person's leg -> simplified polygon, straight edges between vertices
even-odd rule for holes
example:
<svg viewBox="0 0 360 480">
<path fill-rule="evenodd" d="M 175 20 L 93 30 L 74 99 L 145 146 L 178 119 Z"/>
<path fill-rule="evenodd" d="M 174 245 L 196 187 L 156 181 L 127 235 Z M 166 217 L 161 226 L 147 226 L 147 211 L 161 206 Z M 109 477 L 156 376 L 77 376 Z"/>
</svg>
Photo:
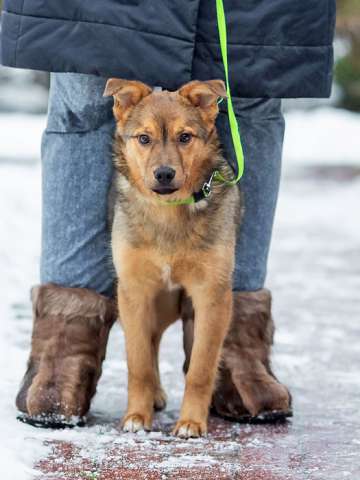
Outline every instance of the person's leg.
<svg viewBox="0 0 360 480">
<path fill-rule="evenodd" d="M 284 135 L 284 121 L 281 111 L 281 101 L 277 99 L 234 99 L 234 106 L 240 128 L 245 158 L 245 172 L 240 184 L 243 197 L 244 212 L 237 238 L 235 270 L 233 281 L 233 320 L 223 347 L 223 361 L 219 374 L 219 379 L 213 400 L 213 408 L 217 413 L 225 416 L 244 420 L 258 418 L 265 420 L 272 420 L 289 416 L 291 399 L 286 388 L 278 382 L 271 370 L 270 355 L 274 328 L 271 313 L 271 294 L 264 287 L 270 243 L 279 188 L 283 139 Z M 236 163 L 226 111 L 222 111 L 218 118 L 218 127 L 225 154 L 231 163 Z"/>
<path fill-rule="evenodd" d="M 32 348 L 27 370 L 16 402 L 19 410 L 27 414 L 23 417 L 31 423 L 56 426 L 69 422 L 75 416 L 82 417 L 88 411 L 101 371 L 109 331 L 116 317 L 116 311 L 111 299 L 114 279 L 110 251 L 110 235 L 107 223 L 107 203 L 112 174 L 112 161 L 111 146 L 114 127 L 110 100 L 102 97 L 106 80 L 93 76 L 70 74 L 53 74 L 51 80 L 48 121 L 42 144 L 43 205 L 42 224 L 41 285 L 33 290 L 34 323 L 32 339 Z"/>
<path fill-rule="evenodd" d="M 277 99 L 234 99 L 234 107 L 240 128 L 245 160 L 245 172 L 240 184 L 245 209 L 238 235 L 236 247 L 236 260 L 233 284 L 233 291 L 254 291 L 263 288 L 265 283 L 267 263 L 280 180 L 283 138 L 284 134 L 284 120 L 281 110 L 281 101 Z M 225 156 L 234 165 L 236 160 L 230 132 L 226 110 L 222 107 L 217 122 L 218 129 Z"/>
<path fill-rule="evenodd" d="M 110 234 L 107 222 L 107 209 L 108 193 L 112 176 L 112 138 L 114 127 L 112 112 L 112 99 L 102 97 L 106 81 L 100 77 L 74 74 L 54 74 L 51 78 L 48 121 L 42 144 L 42 170 L 43 174 L 42 191 L 42 241 L 41 264 L 41 283 L 55 283 L 63 286 L 89 288 L 102 294 L 111 295 L 114 277 L 111 260 L 110 243 Z"/>
</svg>

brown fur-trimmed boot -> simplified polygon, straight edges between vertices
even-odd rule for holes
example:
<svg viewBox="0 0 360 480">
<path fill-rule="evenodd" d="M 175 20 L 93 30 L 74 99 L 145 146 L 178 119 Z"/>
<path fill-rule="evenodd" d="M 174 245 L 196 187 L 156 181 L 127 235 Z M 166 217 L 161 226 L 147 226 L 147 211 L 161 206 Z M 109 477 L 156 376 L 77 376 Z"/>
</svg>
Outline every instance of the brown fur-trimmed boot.
<svg viewBox="0 0 360 480">
<path fill-rule="evenodd" d="M 19 392 L 16 399 L 16 406 L 22 413 L 18 419 L 36 426 L 57 428 L 83 424 L 84 418 L 90 407 L 90 402 L 96 391 L 96 386 L 101 374 L 109 332 L 116 318 L 115 304 L 109 299 L 93 291 L 80 288 L 66 288 L 51 284 L 47 284 L 32 288 L 33 317 L 34 321 L 30 356 L 27 369 Z"/>
<path fill-rule="evenodd" d="M 268 290 L 264 289 L 254 292 L 233 292 L 233 319 L 223 347 L 222 361 L 219 368 L 218 379 L 212 401 L 212 411 L 221 416 L 243 422 L 271 422 L 283 420 L 288 417 L 292 416 L 291 403 L 291 397 L 287 388 L 278 382 L 271 369 L 270 360 L 271 346 L 273 342 L 274 325 L 271 314 L 271 295 Z M 186 356 L 184 368 L 186 371 L 191 352 L 193 321 L 190 306 L 185 304 L 182 317 L 184 322 L 184 345 Z"/>
</svg>

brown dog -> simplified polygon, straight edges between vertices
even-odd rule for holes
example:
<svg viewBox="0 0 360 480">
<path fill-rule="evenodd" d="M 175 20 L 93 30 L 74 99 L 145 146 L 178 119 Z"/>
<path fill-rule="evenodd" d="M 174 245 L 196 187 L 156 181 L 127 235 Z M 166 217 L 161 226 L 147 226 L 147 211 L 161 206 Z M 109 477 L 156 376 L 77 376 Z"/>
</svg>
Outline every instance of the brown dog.
<svg viewBox="0 0 360 480">
<path fill-rule="evenodd" d="M 159 343 L 164 330 L 180 316 L 181 303 L 184 293 L 191 298 L 195 313 L 195 336 L 180 416 L 173 433 L 183 437 L 195 437 L 206 433 L 208 411 L 222 345 L 231 319 L 232 301 L 231 285 L 234 260 L 235 237 L 239 203 L 238 190 L 215 182 L 211 195 L 192 205 L 167 205 L 165 201 L 185 199 L 199 191 L 216 169 L 229 179 L 232 175 L 231 170 L 222 156 L 215 126 L 215 120 L 218 113 L 218 98 L 227 96 L 222 80 L 188 83 L 175 92 L 155 91 L 143 83 L 118 79 L 109 79 L 104 95 L 114 97 L 114 113 L 117 123 L 115 143 L 116 194 L 112 232 L 113 258 L 118 278 L 118 302 L 121 319 L 125 334 L 128 365 L 128 408 L 122 424 L 125 432 L 151 428 L 154 407 L 163 408 L 167 399 L 160 383 L 158 364 Z"/>
</svg>

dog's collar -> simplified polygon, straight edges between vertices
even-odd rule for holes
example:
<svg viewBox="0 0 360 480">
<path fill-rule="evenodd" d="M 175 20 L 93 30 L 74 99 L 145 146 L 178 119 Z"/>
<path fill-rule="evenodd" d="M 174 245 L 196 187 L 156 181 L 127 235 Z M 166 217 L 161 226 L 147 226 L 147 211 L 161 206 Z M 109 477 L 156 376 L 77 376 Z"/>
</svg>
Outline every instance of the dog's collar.
<svg viewBox="0 0 360 480">
<path fill-rule="evenodd" d="M 219 180 L 221 181 L 222 176 L 218 170 L 214 170 L 211 175 L 208 181 L 207 181 L 202 185 L 201 189 L 195 192 L 189 197 L 187 199 L 163 201 L 159 200 L 159 202 L 164 204 L 176 206 L 177 205 L 189 205 L 197 203 L 202 200 L 206 199 L 211 196 L 212 190 L 212 185 L 214 181 Z"/>
<path fill-rule="evenodd" d="M 219 173 L 216 169 L 211 175 L 208 181 L 204 183 L 201 189 L 193 194 L 193 198 L 194 202 L 192 203 L 196 203 L 202 200 L 207 198 L 211 195 L 212 189 L 212 183 Z"/>
</svg>

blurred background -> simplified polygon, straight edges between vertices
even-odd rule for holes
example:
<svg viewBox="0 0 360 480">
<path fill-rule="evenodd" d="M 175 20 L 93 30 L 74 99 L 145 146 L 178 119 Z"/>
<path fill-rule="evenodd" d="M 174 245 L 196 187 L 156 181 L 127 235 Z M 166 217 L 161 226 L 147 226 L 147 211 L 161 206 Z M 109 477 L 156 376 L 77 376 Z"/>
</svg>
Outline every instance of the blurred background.
<svg viewBox="0 0 360 480">
<path fill-rule="evenodd" d="M 359 451 L 360 426 L 359 401 L 360 377 L 358 370 L 360 351 L 360 233 L 359 210 L 360 188 L 360 0 L 338 0 L 337 33 L 335 43 L 335 70 L 333 91 L 330 99 L 287 100 L 283 102 L 286 125 L 283 161 L 283 176 L 270 258 L 267 285 L 273 292 L 275 317 L 277 326 L 274 361 L 279 378 L 290 387 L 294 398 L 296 415 L 291 425 L 267 436 L 267 430 L 246 430 L 255 434 L 257 444 L 272 446 L 281 439 L 282 456 L 288 449 L 287 445 L 299 445 L 299 452 L 285 462 L 307 472 L 306 478 L 360 478 Z M 49 80 L 47 73 L 9 69 L 0 66 L 0 264 L 1 268 L 0 287 L 3 300 L 0 304 L 0 404 L 1 420 L 0 451 L 7 452 L 2 457 L 2 467 L 12 472 L 11 478 L 22 479 L 23 463 L 31 465 L 43 450 L 44 433 L 27 429 L 15 421 L 13 400 L 24 370 L 31 332 L 30 286 L 39 282 L 38 273 L 41 240 L 40 235 L 41 211 L 41 168 L 40 157 L 41 135 L 45 127 Z M 119 380 L 125 376 L 126 363 L 118 361 L 118 341 L 117 337 L 104 370 L 104 384 L 95 402 L 95 409 L 105 416 L 118 415 L 117 395 L 108 395 L 108 391 L 120 391 Z M 162 367 L 166 385 L 171 391 L 178 374 L 181 385 L 181 334 L 176 326 L 167 335 L 164 343 L 171 346 L 165 356 L 166 362 Z M 323 465 L 330 469 L 331 475 L 320 476 Z M 95 430 L 93 442 L 98 444 L 98 434 Z M 336 422 L 336 434 L 331 430 Z M 273 458 L 273 448 L 267 458 Z M 51 438 L 58 439 L 56 431 Z M 87 444 L 86 435 L 81 440 Z"/>
</svg>

